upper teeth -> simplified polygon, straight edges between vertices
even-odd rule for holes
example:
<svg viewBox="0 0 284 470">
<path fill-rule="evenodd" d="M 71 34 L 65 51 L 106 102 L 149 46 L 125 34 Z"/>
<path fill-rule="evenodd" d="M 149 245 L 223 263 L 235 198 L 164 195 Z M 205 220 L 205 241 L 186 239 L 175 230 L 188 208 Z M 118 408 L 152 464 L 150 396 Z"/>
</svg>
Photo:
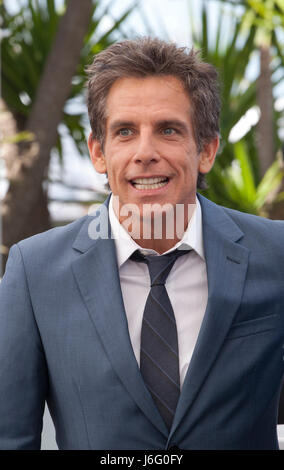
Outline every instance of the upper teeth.
<svg viewBox="0 0 284 470">
<path fill-rule="evenodd" d="M 138 184 L 154 184 L 159 183 L 163 181 L 168 178 L 162 177 L 156 177 L 154 178 L 139 178 L 132 180 L 133 183 Z"/>
</svg>

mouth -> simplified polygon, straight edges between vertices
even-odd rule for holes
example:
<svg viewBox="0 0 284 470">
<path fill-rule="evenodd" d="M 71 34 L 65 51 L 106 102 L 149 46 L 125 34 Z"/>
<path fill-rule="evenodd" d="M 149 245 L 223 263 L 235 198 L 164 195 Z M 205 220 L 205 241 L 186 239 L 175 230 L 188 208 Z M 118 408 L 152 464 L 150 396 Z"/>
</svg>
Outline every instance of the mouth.
<svg viewBox="0 0 284 470">
<path fill-rule="evenodd" d="M 169 183 L 169 178 L 167 177 L 162 176 L 160 177 L 156 177 L 138 178 L 132 179 L 130 182 L 133 187 L 138 190 L 150 190 L 163 188 L 165 186 Z"/>
</svg>

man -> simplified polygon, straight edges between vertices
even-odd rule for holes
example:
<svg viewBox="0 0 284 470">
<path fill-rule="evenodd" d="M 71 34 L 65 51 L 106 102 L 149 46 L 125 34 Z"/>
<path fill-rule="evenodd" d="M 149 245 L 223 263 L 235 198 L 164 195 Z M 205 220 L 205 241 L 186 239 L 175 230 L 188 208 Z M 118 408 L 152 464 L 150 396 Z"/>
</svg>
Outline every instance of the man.
<svg viewBox="0 0 284 470">
<path fill-rule="evenodd" d="M 62 228 L 57 228 L 23 241 L 11 249 L 6 271 L 0 289 L 0 446 L 4 449 L 39 449 L 44 405 L 46 399 L 55 425 L 59 449 L 277 449 L 276 423 L 278 402 L 283 371 L 284 305 L 284 224 L 220 207 L 196 194 L 197 185 L 204 185 L 204 176 L 212 168 L 218 147 L 218 119 L 220 106 L 216 73 L 213 67 L 200 61 L 197 54 L 156 39 L 144 38 L 115 44 L 97 56 L 89 69 L 89 112 L 92 131 L 88 141 L 91 159 L 97 172 L 107 174 L 112 194 L 96 212 Z"/>
</svg>

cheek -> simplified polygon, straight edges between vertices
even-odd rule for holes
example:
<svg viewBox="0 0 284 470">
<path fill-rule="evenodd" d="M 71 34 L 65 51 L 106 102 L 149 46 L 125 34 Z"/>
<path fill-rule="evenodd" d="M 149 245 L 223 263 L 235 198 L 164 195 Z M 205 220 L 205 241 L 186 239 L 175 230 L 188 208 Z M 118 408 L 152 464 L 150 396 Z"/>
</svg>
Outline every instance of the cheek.
<svg viewBox="0 0 284 470">
<path fill-rule="evenodd" d="M 121 163 L 121 160 L 115 157 L 114 156 L 112 160 L 108 162 L 107 169 L 109 183 L 110 182 L 117 184 L 121 183 L 124 174 L 123 167 Z"/>
<path fill-rule="evenodd" d="M 117 179 L 117 177 L 121 179 L 123 176 L 130 162 L 129 153 L 120 149 L 110 154 L 108 160 L 108 164 L 109 170 Z"/>
<path fill-rule="evenodd" d="M 183 175 L 186 180 L 193 180 L 197 174 L 198 172 L 198 162 L 196 158 L 194 157 L 189 158 L 189 157 L 184 161 L 183 161 L 181 166 Z"/>
<path fill-rule="evenodd" d="M 197 149 L 191 145 L 185 144 L 182 147 L 180 154 L 179 163 L 185 172 L 187 172 L 191 173 L 198 170 L 199 156 L 198 158 Z"/>
</svg>

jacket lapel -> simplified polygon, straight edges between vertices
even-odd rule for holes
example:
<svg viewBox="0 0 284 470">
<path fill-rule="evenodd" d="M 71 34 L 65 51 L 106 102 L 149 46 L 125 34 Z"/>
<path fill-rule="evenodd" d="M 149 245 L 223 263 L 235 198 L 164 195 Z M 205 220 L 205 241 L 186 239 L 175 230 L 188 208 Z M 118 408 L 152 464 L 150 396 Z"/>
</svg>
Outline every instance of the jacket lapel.
<svg viewBox="0 0 284 470">
<path fill-rule="evenodd" d="M 208 284 L 208 303 L 195 348 L 188 368 L 170 435 L 170 439 L 184 416 L 192 405 L 215 360 L 233 320 L 241 299 L 247 270 L 249 250 L 236 242 L 243 237 L 243 233 L 222 208 L 199 195 L 202 210 L 203 228 L 203 236 L 207 270 Z"/>
<path fill-rule="evenodd" d="M 72 247 L 82 253 L 73 263 L 72 268 L 79 288 L 93 323 L 100 337 L 114 369 L 133 399 L 153 424 L 167 437 L 168 433 L 165 425 L 143 381 L 131 344 L 121 290 L 114 243 L 110 236 L 110 228 L 107 209 L 109 198 L 98 211 L 95 219 L 88 217 Z M 94 232 L 95 227 L 89 224 L 94 222 L 101 227 L 107 227 L 108 237 L 94 240 L 89 235 Z"/>
<path fill-rule="evenodd" d="M 243 238 L 243 233 L 222 208 L 199 195 L 202 210 L 203 226 L 203 236 L 207 268 L 208 286 L 208 303 L 192 358 L 187 373 L 171 430 L 169 436 L 165 425 L 144 383 L 132 349 L 121 291 L 114 242 L 111 238 L 107 207 L 109 202 L 109 197 L 97 212 L 97 226 L 100 224 L 107 227 L 108 235 L 105 239 L 100 237 L 94 240 L 90 235 L 91 216 L 87 219 L 74 243 L 73 248 L 82 253 L 72 264 L 73 272 L 93 323 L 102 341 L 114 369 L 133 399 L 153 424 L 170 440 L 194 401 L 215 360 L 233 320 L 241 299 L 247 269 L 249 250 L 236 242 Z M 102 220 L 102 216 L 108 220 Z"/>
</svg>

